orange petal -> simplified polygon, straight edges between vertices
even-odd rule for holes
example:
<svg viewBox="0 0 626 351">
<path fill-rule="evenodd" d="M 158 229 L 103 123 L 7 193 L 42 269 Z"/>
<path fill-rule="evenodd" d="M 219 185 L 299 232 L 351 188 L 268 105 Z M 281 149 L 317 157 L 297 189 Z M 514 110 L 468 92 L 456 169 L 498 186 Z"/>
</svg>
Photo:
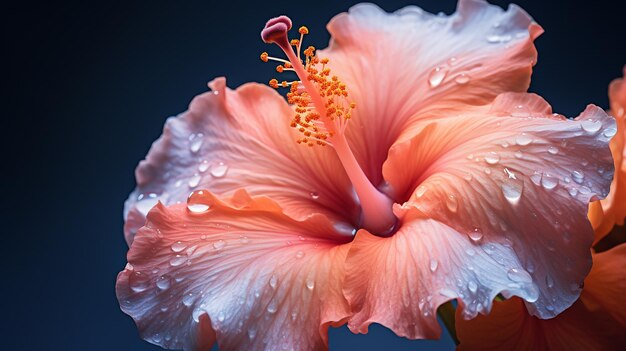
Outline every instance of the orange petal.
<svg viewBox="0 0 626 351">
<path fill-rule="evenodd" d="M 608 193 L 612 172 L 612 162 L 607 139 L 603 132 L 615 126 L 614 121 L 599 108 L 590 106 L 575 121 L 551 114 L 550 106 L 534 94 L 509 93 L 500 95 L 493 104 L 468 110 L 465 114 L 422 124 L 417 136 L 395 144 L 384 167 L 384 174 L 399 203 L 406 201 L 405 207 L 414 208 L 456 230 L 478 250 L 485 250 L 492 245 L 509 246 L 508 252 L 495 252 L 491 259 L 502 264 L 504 269 L 518 269 L 539 291 L 536 301 L 526 303 L 531 314 L 544 318 L 553 317 L 571 305 L 579 297 L 579 287 L 591 266 L 590 248 L 593 238 L 593 232 L 586 215 L 589 199 L 600 198 Z"/>
<path fill-rule="evenodd" d="M 589 212 L 588 216 L 594 228 L 596 235 L 595 243 L 597 242 L 610 232 L 615 225 L 624 225 L 624 220 L 626 216 L 626 115 L 626 84 L 623 79 L 616 79 L 609 85 L 609 96 L 611 108 L 609 114 L 615 117 L 617 126 L 610 134 L 615 134 L 610 143 L 611 150 L 614 160 L 615 172 L 609 195 L 604 199 L 590 204 Z M 624 69 L 626 76 L 626 65 Z"/>
<path fill-rule="evenodd" d="M 429 111 L 445 108 L 455 111 L 467 104 L 477 105 L 489 102 L 500 93 L 508 91 L 526 91 L 530 82 L 530 75 L 537 56 L 533 41 L 543 30 L 518 6 L 512 5 L 505 11 L 498 7 L 479 0 L 459 0 L 457 12 L 449 16 L 430 14 L 415 6 L 409 6 L 392 13 L 386 13 L 374 4 L 360 4 L 333 18 L 328 25 L 332 38 L 330 48 L 319 51 L 319 55 L 330 59 L 329 66 L 347 85 L 356 104 L 347 134 L 357 158 L 375 184 L 382 181 L 380 172 L 381 166 L 387 156 L 387 150 L 405 128 L 415 119 L 428 118 Z"/>
<path fill-rule="evenodd" d="M 626 292 L 626 244 L 622 244 L 604 252 L 593 255 L 593 266 L 589 275 L 585 281 L 585 285 L 581 299 L 587 306 L 591 310 L 600 310 L 609 314 L 626 330 L 626 306 L 624 303 L 624 292 Z"/>
<path fill-rule="evenodd" d="M 143 338 L 161 347 L 209 350 L 215 337 L 222 350 L 253 350 L 270 348 L 301 349 L 326 349 L 328 326 L 342 324 L 350 311 L 341 291 L 345 257 L 349 246 L 340 244 L 346 240 L 324 216 L 318 214 L 299 222 L 283 214 L 274 202 L 266 198 L 251 198 L 240 192 L 227 204 L 208 194 L 212 206 L 205 214 L 192 213 L 182 204 L 167 207 L 159 203 L 148 214 L 146 226 L 139 230 L 128 254 L 129 265 L 118 276 L 116 290 L 123 311 L 135 319 Z"/>
<path fill-rule="evenodd" d="M 257 84 L 247 84 L 234 91 L 226 88 L 224 77 L 209 83 L 213 91 L 196 97 L 191 103 L 188 111 L 167 120 L 162 136 L 154 143 L 145 160 L 140 163 L 136 171 L 137 187 L 125 204 L 125 232 L 128 243 L 132 242 L 134 234 L 144 223 L 146 214 L 159 200 L 167 205 L 185 201 L 190 192 L 196 189 L 208 189 L 220 196 L 231 196 L 237 189 L 245 188 L 250 194 L 268 196 L 275 200 L 290 216 L 301 219 L 313 213 L 322 213 L 332 218 L 356 218 L 358 211 L 352 198 L 351 186 L 334 152 L 329 148 L 308 148 L 297 145 L 294 141 L 300 136 L 289 125 L 293 112 L 281 96 L 268 86 Z"/>
<path fill-rule="evenodd" d="M 486 316 L 479 316 L 472 320 L 465 320 L 457 310 L 456 329 L 460 343 L 458 351 L 476 350 L 621 350 L 626 342 L 624 318 L 623 293 L 626 281 L 626 243 L 606 252 L 594 255 L 594 267 L 585 281 L 585 287 L 580 299 L 571 307 L 553 319 L 541 320 L 528 315 L 521 301 L 515 298 L 502 302 L 496 302 L 490 314 Z"/>
</svg>

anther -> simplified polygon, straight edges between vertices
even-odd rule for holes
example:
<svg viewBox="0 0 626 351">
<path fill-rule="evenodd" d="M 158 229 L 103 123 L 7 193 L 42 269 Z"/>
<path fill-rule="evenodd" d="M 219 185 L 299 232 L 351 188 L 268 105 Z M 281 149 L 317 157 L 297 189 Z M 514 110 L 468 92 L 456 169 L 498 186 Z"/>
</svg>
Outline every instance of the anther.
<svg viewBox="0 0 626 351">
<path fill-rule="evenodd" d="M 268 62 L 268 54 L 267 52 L 263 52 L 260 56 L 260 59 L 264 62 Z"/>
</svg>

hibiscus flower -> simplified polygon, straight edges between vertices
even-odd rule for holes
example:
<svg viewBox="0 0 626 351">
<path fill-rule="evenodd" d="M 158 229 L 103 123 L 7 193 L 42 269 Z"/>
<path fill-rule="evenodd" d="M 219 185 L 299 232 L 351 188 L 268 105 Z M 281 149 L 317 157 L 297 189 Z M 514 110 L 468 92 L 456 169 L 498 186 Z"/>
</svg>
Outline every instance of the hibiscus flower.
<svg viewBox="0 0 626 351">
<path fill-rule="evenodd" d="M 216 341 L 223 350 L 296 349 L 326 349 L 328 327 L 347 323 L 352 331 L 362 333 L 375 321 L 410 339 L 439 337 L 436 308 L 454 298 L 467 319 L 490 310 L 495 295 L 519 296 L 532 316 L 551 318 L 570 306 L 579 296 L 581 282 L 590 269 L 593 232 L 586 215 L 589 201 L 607 195 L 613 167 L 606 134 L 616 123 L 601 109 L 591 105 L 574 121 L 552 113 L 550 106 L 537 95 L 525 93 L 537 55 L 532 41 L 543 31 L 522 9 L 512 5 L 506 11 L 478 0 L 462 0 L 452 16 L 432 15 L 410 6 L 390 14 L 371 4 L 358 5 L 332 19 L 328 26 L 332 39 L 330 48 L 318 51 L 303 44 L 308 29 L 302 26 L 292 41 L 287 36 L 292 23 L 285 15 L 268 21 L 261 37 L 282 47 L 287 59 L 278 59 L 281 74 L 298 74 L 294 81 L 270 81 L 272 87 L 288 86 L 287 101 L 273 89 L 262 84 L 249 84 L 229 90 L 221 77 L 208 84 L 212 90 L 195 98 L 186 112 L 167 121 L 163 134 L 137 168 L 137 188 L 126 203 L 125 235 L 130 246 L 127 267 L 118 275 L 117 293 L 122 309 L 135 320 L 144 339 L 167 348 L 208 349 Z M 263 52 L 261 60 L 277 60 Z"/>
<path fill-rule="evenodd" d="M 622 350 L 626 342 L 626 307 L 624 303 L 624 292 L 626 288 L 626 244 L 621 243 L 604 252 L 593 253 L 593 267 L 586 279 L 580 298 L 567 310 L 553 319 L 541 320 L 528 315 L 518 298 L 496 303 L 491 314 L 468 321 L 457 318 L 457 334 L 461 342 L 458 350 Z M 617 129 L 608 130 L 609 134 L 615 135 L 610 144 L 615 164 L 615 174 L 610 192 L 606 199 L 590 203 L 589 217 L 596 231 L 596 242 L 604 238 L 616 223 L 620 225 L 624 223 L 626 201 L 624 201 L 626 166 L 623 162 L 625 153 L 624 142 L 626 131 L 624 111 L 626 107 L 626 86 L 623 79 L 617 79 L 609 86 L 610 112 L 617 119 Z M 617 228 L 615 234 L 622 237 L 619 241 L 623 242 L 623 229 L 620 235 Z"/>
</svg>

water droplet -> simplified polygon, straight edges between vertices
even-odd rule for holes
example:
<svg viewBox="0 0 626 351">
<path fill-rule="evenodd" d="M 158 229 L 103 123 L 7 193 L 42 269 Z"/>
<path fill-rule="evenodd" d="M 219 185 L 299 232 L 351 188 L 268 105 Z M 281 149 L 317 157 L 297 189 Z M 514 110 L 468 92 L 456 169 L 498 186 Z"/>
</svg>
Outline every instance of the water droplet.
<svg viewBox="0 0 626 351">
<path fill-rule="evenodd" d="M 487 163 L 492 165 L 497 164 L 500 160 L 500 156 L 495 152 L 489 152 L 484 158 Z"/>
<path fill-rule="evenodd" d="M 273 288 L 276 288 L 278 279 L 277 278 L 275 275 L 272 275 L 269 281 L 269 285 Z"/>
<path fill-rule="evenodd" d="M 455 196 L 451 194 L 448 194 L 446 204 L 448 208 L 451 212 L 456 212 L 458 208 L 458 202 Z"/>
<path fill-rule="evenodd" d="M 178 241 L 171 245 L 171 250 L 175 252 L 180 252 L 186 248 L 188 246 L 180 241 Z"/>
<path fill-rule="evenodd" d="M 589 119 L 581 122 L 581 128 L 585 131 L 589 133 L 595 133 L 599 131 L 602 126 L 602 122 L 591 119 Z"/>
<path fill-rule="evenodd" d="M 225 316 L 224 312 L 220 311 L 218 314 L 217 319 L 220 322 L 224 322 L 225 320 Z"/>
<path fill-rule="evenodd" d="M 515 152 L 514 155 L 517 158 L 522 158 L 523 156 L 523 155 L 522 151 L 519 151 L 519 150 Z"/>
<path fill-rule="evenodd" d="M 547 275 L 546 278 L 546 284 L 548 288 L 553 288 L 554 286 L 554 282 L 553 278 L 549 275 Z"/>
<path fill-rule="evenodd" d="M 434 259 L 430 259 L 430 268 L 431 272 L 435 272 L 437 270 L 438 266 L 438 261 Z"/>
<path fill-rule="evenodd" d="M 308 288 L 306 289 L 313 290 L 315 286 L 314 280 L 311 278 L 307 278 L 306 282 L 306 286 Z"/>
<path fill-rule="evenodd" d="M 202 173 L 208 170 L 209 166 L 209 164 L 207 160 L 203 160 L 198 167 L 198 171 Z"/>
<path fill-rule="evenodd" d="M 576 170 L 571 173 L 572 179 L 577 183 L 581 185 L 584 179 L 584 174 L 582 170 Z"/>
<path fill-rule="evenodd" d="M 460 85 L 466 84 L 470 81 L 470 77 L 466 74 L 465 73 L 461 73 L 455 77 L 455 82 L 458 84 L 462 84 Z"/>
<path fill-rule="evenodd" d="M 189 139 L 191 140 L 190 147 L 190 151 L 193 153 L 197 153 L 200 149 L 202 145 L 203 141 L 203 133 L 199 133 L 191 136 L 194 136 Z"/>
<path fill-rule="evenodd" d="M 453 298 L 457 297 L 457 293 L 453 290 L 448 288 L 444 288 L 438 291 L 443 296 L 451 298 Z"/>
<path fill-rule="evenodd" d="M 549 190 L 553 189 L 557 186 L 558 182 L 558 180 L 554 177 L 549 174 L 545 173 L 544 173 L 541 179 L 541 184 L 545 189 Z"/>
<path fill-rule="evenodd" d="M 312 199 L 315 200 L 319 199 L 319 194 L 316 192 L 310 192 L 309 194 Z"/>
<path fill-rule="evenodd" d="M 214 250 L 220 250 L 224 248 L 227 244 L 226 241 L 222 240 L 219 240 L 213 243 Z"/>
<path fill-rule="evenodd" d="M 423 185 L 422 185 L 418 187 L 415 193 L 416 197 L 418 197 L 418 198 L 424 195 L 424 194 L 427 190 L 427 188 Z"/>
<path fill-rule="evenodd" d="M 540 173 L 536 172 L 531 175 L 530 177 L 531 181 L 537 186 L 541 184 L 542 175 Z"/>
<path fill-rule="evenodd" d="M 550 154 L 554 155 L 558 154 L 559 150 L 559 148 L 554 146 L 549 146 L 547 150 Z"/>
<path fill-rule="evenodd" d="M 213 166 L 211 169 L 210 173 L 213 177 L 217 178 L 221 178 L 225 176 L 229 168 L 229 167 L 222 162 L 217 163 L 219 164 Z"/>
<path fill-rule="evenodd" d="M 156 283 L 156 284 L 159 289 L 164 290 L 168 289 L 170 287 L 171 281 L 169 277 L 165 275 L 158 277 Z"/>
<path fill-rule="evenodd" d="M 301 259 L 299 258 L 303 258 L 305 254 L 304 253 L 303 251 L 297 251 L 296 254 L 296 258 Z"/>
<path fill-rule="evenodd" d="M 257 331 L 256 327 L 251 326 L 248 330 L 248 336 L 250 340 L 254 339 L 256 335 Z"/>
<path fill-rule="evenodd" d="M 474 281 L 469 281 L 468 284 L 468 288 L 472 293 L 476 293 L 478 288 L 478 286 L 476 282 Z"/>
<path fill-rule="evenodd" d="M 247 244 L 249 242 L 249 238 L 246 236 L 240 236 L 240 242 L 243 244 Z"/>
<path fill-rule="evenodd" d="M 572 187 L 568 189 L 568 193 L 571 195 L 569 196 L 576 197 L 578 193 L 578 189 Z"/>
<path fill-rule="evenodd" d="M 150 277 L 147 275 L 141 272 L 136 271 L 136 272 L 131 273 L 128 279 L 129 280 L 129 284 L 131 288 L 133 291 L 138 293 L 147 290 L 150 284 Z"/>
<path fill-rule="evenodd" d="M 276 301 L 272 300 L 270 302 L 267 307 L 267 311 L 272 314 L 277 312 L 278 306 Z"/>
<path fill-rule="evenodd" d="M 509 179 L 503 183 L 501 187 L 503 194 L 508 202 L 513 205 L 518 204 L 522 194 L 523 186 L 523 182 L 517 182 L 511 179 Z"/>
<path fill-rule="evenodd" d="M 516 282 L 525 283 L 530 283 L 532 282 L 532 278 L 529 273 L 522 269 L 512 268 L 507 273 L 508 278 L 512 281 Z"/>
<path fill-rule="evenodd" d="M 438 86 L 442 83 L 446 76 L 448 72 L 448 68 L 441 66 L 436 66 L 431 72 L 429 76 L 429 83 L 431 88 L 434 88 Z"/>
<path fill-rule="evenodd" d="M 483 235 L 482 231 L 478 228 L 475 228 L 471 231 L 470 231 L 468 235 L 472 241 L 476 242 L 480 241 L 483 237 Z"/>
<path fill-rule="evenodd" d="M 451 66 L 453 66 L 457 64 L 457 59 L 456 57 L 452 57 L 448 60 L 448 64 Z"/>
<path fill-rule="evenodd" d="M 486 39 L 488 43 L 494 44 L 501 43 L 505 43 L 509 42 L 512 38 L 511 35 L 507 35 L 509 34 L 505 35 L 488 35 Z"/>
<path fill-rule="evenodd" d="M 170 265 L 174 267 L 178 266 L 182 264 L 187 261 L 187 258 L 188 257 L 177 254 L 175 257 L 170 260 Z"/>
<path fill-rule="evenodd" d="M 192 293 L 185 294 L 182 300 L 183 304 L 188 307 L 191 306 L 194 301 L 194 297 Z"/>
<path fill-rule="evenodd" d="M 207 190 L 198 190 L 191 192 L 187 199 L 187 208 L 191 213 L 199 214 L 207 212 L 213 204 L 213 200 Z"/>
<path fill-rule="evenodd" d="M 521 146 L 525 146 L 530 144 L 533 141 L 531 137 L 525 133 L 522 133 L 516 137 L 516 143 Z"/>
<path fill-rule="evenodd" d="M 610 138 L 616 135 L 617 131 L 616 128 L 613 128 L 611 127 L 604 130 L 603 135 L 608 138 Z"/>
<path fill-rule="evenodd" d="M 472 248 L 468 248 L 464 251 L 470 256 L 472 256 L 477 252 Z M 478 240 L 480 240 L 479 238 Z M 470 269 L 471 271 L 471 268 Z"/>
<path fill-rule="evenodd" d="M 473 175 L 472 174 L 468 172 L 469 173 L 465 173 L 463 177 L 466 181 L 471 181 L 473 179 Z"/>
<path fill-rule="evenodd" d="M 200 182 L 202 178 L 200 174 L 196 173 L 189 179 L 188 184 L 189 188 L 194 188 L 199 185 Z"/>
</svg>

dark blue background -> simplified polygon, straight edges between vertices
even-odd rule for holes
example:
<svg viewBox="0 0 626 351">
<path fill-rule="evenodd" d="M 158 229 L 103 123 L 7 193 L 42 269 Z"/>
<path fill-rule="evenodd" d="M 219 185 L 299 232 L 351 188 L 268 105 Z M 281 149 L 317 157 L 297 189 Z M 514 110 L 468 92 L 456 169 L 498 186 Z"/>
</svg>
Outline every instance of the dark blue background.
<svg viewBox="0 0 626 351">
<path fill-rule="evenodd" d="M 122 233 L 122 204 L 134 186 L 134 167 L 146 154 L 152 141 L 160 135 L 165 118 L 184 110 L 193 96 L 206 90 L 206 81 L 224 74 L 232 88 L 249 81 L 265 82 L 273 76 L 272 67 L 261 63 L 257 55 L 268 48 L 259 40 L 259 32 L 267 18 L 284 13 L 290 15 L 297 25 L 306 24 L 313 34 L 306 41 L 323 48 L 329 39 L 324 26 L 330 18 L 358 1 L 288 1 L 272 2 L 255 1 L 253 5 L 239 2 L 179 1 L 45 3 L 23 2 L 4 5 L 2 25 L 3 88 L 2 157 L 3 191 L 2 228 L 2 350 L 157 350 L 139 338 L 131 318 L 120 312 L 114 291 L 115 276 L 125 263 L 126 246 Z M 589 102 L 607 107 L 606 85 L 620 74 L 626 59 L 626 38 L 623 13 L 616 1 L 595 0 L 579 6 L 570 1 L 518 1 L 547 31 L 536 41 L 540 60 L 534 72 L 531 90 L 545 97 L 558 112 L 575 117 Z M 368 336 L 352 336 L 345 328 L 331 331 L 331 346 L 336 350 L 416 349 L 427 345 L 431 349 L 452 349 L 450 338 L 440 342 L 406 341 L 379 327 L 373 327 Z M 431 12 L 454 12 L 455 1 L 418 0 L 414 1 L 385 1 L 382 7 L 391 11 L 413 2 Z M 504 7 L 509 1 L 493 1 Z"/>
</svg>

